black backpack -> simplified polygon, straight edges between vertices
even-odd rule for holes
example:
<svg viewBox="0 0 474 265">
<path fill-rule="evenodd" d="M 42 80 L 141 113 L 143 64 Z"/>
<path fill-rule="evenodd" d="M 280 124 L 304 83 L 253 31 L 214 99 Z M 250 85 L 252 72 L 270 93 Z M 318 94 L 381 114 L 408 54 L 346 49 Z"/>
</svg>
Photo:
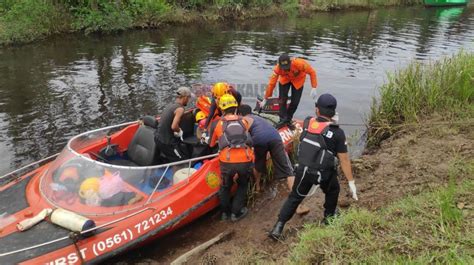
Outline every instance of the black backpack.
<svg viewBox="0 0 474 265">
<path fill-rule="evenodd" d="M 304 120 L 303 131 L 301 134 L 297 152 L 298 164 L 303 167 L 307 167 L 310 172 L 322 171 L 335 168 L 336 163 L 336 155 L 329 150 L 328 151 L 324 136 L 329 130 L 329 126 L 335 126 L 330 122 L 319 122 L 314 118 L 308 117 Z M 311 129 L 310 126 L 314 126 Z"/>
<path fill-rule="evenodd" d="M 232 148 L 250 148 L 253 144 L 252 139 L 248 130 L 243 123 L 242 117 L 238 116 L 232 116 L 228 118 L 222 118 L 222 123 L 223 121 L 222 127 L 223 135 L 219 139 L 218 145 L 220 150 L 221 150 L 227 147 Z"/>
</svg>

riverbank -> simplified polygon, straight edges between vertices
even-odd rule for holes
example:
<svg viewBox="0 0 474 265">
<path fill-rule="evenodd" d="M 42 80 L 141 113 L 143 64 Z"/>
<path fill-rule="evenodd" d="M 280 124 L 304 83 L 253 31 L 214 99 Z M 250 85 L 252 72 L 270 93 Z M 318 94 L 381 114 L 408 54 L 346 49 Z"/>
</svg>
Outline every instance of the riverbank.
<svg viewBox="0 0 474 265">
<path fill-rule="evenodd" d="M 288 260 L 295 264 L 328 262 L 333 263 L 382 263 L 386 261 L 449 264 L 456 263 L 469 264 L 473 262 L 472 247 L 474 207 L 472 190 L 474 186 L 474 76 L 474 53 L 461 52 L 451 57 L 427 64 L 412 63 L 407 68 L 389 76 L 387 83 L 380 88 L 380 100 L 373 104 L 370 119 L 369 142 L 372 147 L 367 154 L 354 162 L 355 174 L 358 178 L 361 202 L 344 213 L 330 225 L 325 227 L 310 223 L 299 235 L 299 239 L 290 252 Z"/>
<path fill-rule="evenodd" d="M 11 45 L 31 42 L 40 39 L 56 34 L 76 32 L 83 32 L 87 34 L 95 32 L 108 33 L 134 28 L 157 28 L 164 24 L 173 24 L 206 22 L 228 20 L 243 20 L 274 16 L 278 15 L 283 16 L 300 14 L 321 11 L 329 11 L 347 9 L 370 9 L 391 6 L 400 6 L 421 5 L 423 0 L 300 0 L 254 0 L 238 1 L 234 0 L 216 1 L 195 0 L 191 1 L 142 0 L 120 1 L 99 0 L 83 1 L 56 1 L 28 0 L 16 1 L 8 0 L 0 3 L 0 45 Z"/>
<path fill-rule="evenodd" d="M 380 99 L 374 104 L 370 120 L 372 128 L 369 138 L 376 137 L 375 144 L 361 157 L 352 161 L 359 195 L 359 202 L 352 201 L 346 179 L 340 177 L 341 189 L 339 204 L 341 215 L 328 226 L 320 225 L 324 196 L 320 190 L 313 196 L 306 198 L 304 203 L 312 208 L 306 216 L 295 216 L 286 225 L 283 242 L 275 242 L 266 236 L 276 220 L 278 211 L 289 194 L 283 182 L 269 184 L 254 200 L 248 217 L 234 224 L 219 221 L 219 214 L 204 219 L 186 228 L 177 239 L 184 248 L 172 247 L 164 251 L 170 253 L 165 257 L 159 256 L 159 262 L 169 263 L 192 247 L 209 239 L 224 231 L 233 230 L 233 237 L 229 240 L 212 246 L 200 256 L 193 259 L 193 263 L 212 264 L 255 264 L 383 263 L 388 260 L 400 263 L 456 263 L 469 264 L 473 262 L 472 249 L 474 207 L 472 189 L 474 185 L 474 113 L 472 107 L 474 99 L 473 82 L 474 54 L 462 52 L 449 58 L 429 64 L 413 63 L 406 68 L 390 76 L 386 85 L 382 86 Z M 382 139 L 378 137 L 377 131 L 391 134 Z M 155 251 L 153 246 L 148 246 L 146 253 Z M 139 262 L 155 262 L 149 258 Z M 430 105 L 425 95 L 430 95 Z M 394 96 L 401 100 L 392 100 Z"/>
</svg>

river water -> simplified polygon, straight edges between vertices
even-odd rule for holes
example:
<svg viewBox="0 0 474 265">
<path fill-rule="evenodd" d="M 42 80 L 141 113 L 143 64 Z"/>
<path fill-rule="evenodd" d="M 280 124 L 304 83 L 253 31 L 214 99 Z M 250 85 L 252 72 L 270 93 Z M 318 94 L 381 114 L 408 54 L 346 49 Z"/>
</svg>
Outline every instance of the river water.
<svg viewBox="0 0 474 265">
<path fill-rule="evenodd" d="M 278 56 L 282 51 L 307 59 L 318 72 L 319 93 L 330 92 L 337 97 L 341 123 L 362 123 L 370 108 L 372 97 L 377 96 L 377 87 L 384 82 L 386 72 L 401 68 L 412 60 L 428 61 L 462 50 L 474 51 L 474 7 L 463 8 L 439 9 L 409 8 L 329 13 L 320 13 L 304 18 L 277 18 L 239 22 L 165 27 L 159 30 L 130 31 L 114 35 L 98 36 L 68 35 L 60 36 L 25 46 L 0 48 L 0 176 L 19 166 L 59 152 L 70 137 L 87 130 L 136 119 L 145 114 L 158 114 L 172 99 L 174 89 L 181 85 L 208 84 L 218 81 L 225 81 L 235 84 L 243 93 L 245 102 L 253 103 L 257 93 L 262 93 Z M 296 116 L 302 118 L 313 113 L 314 109 L 309 94 L 309 79 Z M 364 126 L 343 126 L 344 130 L 356 140 Z"/>
</svg>

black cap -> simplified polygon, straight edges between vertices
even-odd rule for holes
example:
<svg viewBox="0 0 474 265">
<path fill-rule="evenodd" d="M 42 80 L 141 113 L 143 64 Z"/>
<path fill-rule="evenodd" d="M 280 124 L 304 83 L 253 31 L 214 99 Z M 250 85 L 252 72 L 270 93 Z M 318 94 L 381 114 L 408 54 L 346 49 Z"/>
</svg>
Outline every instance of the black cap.
<svg viewBox="0 0 474 265">
<path fill-rule="evenodd" d="M 320 114 L 325 116 L 332 117 L 335 115 L 335 111 L 337 106 L 337 101 L 335 97 L 330 94 L 326 93 L 321 95 L 320 95 L 315 105 L 319 110 Z"/>
<path fill-rule="evenodd" d="M 289 55 L 285 53 L 279 57 L 278 62 L 280 69 L 285 70 L 289 70 L 291 65 L 291 61 Z"/>
</svg>

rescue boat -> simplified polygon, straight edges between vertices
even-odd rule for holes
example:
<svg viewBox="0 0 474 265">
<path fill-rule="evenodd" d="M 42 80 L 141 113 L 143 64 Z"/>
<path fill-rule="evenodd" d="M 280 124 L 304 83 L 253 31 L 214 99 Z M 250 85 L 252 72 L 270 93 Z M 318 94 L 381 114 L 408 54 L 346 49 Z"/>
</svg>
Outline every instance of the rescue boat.
<svg viewBox="0 0 474 265">
<path fill-rule="evenodd" d="M 153 117 L 146 117 L 141 120 L 85 132 L 72 138 L 60 153 L 16 170 L 0 178 L 0 264 L 78 264 L 99 262 L 117 254 L 159 238 L 189 223 L 220 205 L 217 196 L 220 183 L 220 174 L 216 152 L 194 141 L 194 124 L 192 112 L 188 112 L 180 126 L 198 157 L 168 164 L 165 157 L 160 157 L 154 142 L 154 132 L 158 121 Z M 293 135 L 302 128 L 298 122 L 296 131 L 284 127 L 279 129 L 280 135 L 289 148 Z"/>
<path fill-rule="evenodd" d="M 428 7 L 445 6 L 450 6 L 467 5 L 469 2 L 469 0 L 424 0 L 424 5 Z"/>
</svg>

